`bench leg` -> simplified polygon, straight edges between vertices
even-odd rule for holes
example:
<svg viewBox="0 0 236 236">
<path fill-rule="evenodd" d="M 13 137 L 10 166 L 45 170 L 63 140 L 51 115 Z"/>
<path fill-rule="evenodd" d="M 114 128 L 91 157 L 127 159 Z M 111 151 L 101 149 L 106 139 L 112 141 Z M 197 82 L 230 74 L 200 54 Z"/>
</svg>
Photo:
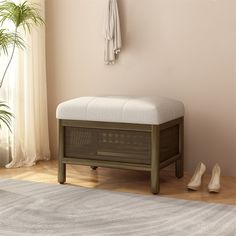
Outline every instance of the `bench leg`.
<svg viewBox="0 0 236 236">
<path fill-rule="evenodd" d="M 152 170 L 151 173 L 151 192 L 154 194 L 158 194 L 160 190 L 160 182 L 159 175 L 159 171 L 156 171 Z"/>
<path fill-rule="evenodd" d="M 64 128 L 61 124 L 61 120 L 59 120 L 58 125 L 58 181 L 60 184 L 64 184 L 66 180 L 66 165 L 67 164 L 63 163 L 64 153 Z"/>
<path fill-rule="evenodd" d="M 175 162 L 175 174 L 177 178 L 182 178 L 184 175 L 184 165 L 183 167 L 184 163 L 182 158 L 181 158 Z"/>
<path fill-rule="evenodd" d="M 95 170 L 99 167 L 95 166 L 91 166 L 92 171 L 93 170 Z"/>
<path fill-rule="evenodd" d="M 184 175 L 184 118 L 182 118 L 180 123 L 179 126 L 179 152 L 181 156 L 180 155 L 180 159 L 177 160 L 175 164 L 175 173 L 177 178 L 182 178 Z"/>
<path fill-rule="evenodd" d="M 66 164 L 62 163 L 59 159 L 58 172 L 58 181 L 60 184 L 64 184 L 66 181 Z"/>
<path fill-rule="evenodd" d="M 151 192 L 154 194 L 158 194 L 160 190 L 160 177 L 159 179 L 160 173 L 160 133 L 159 126 L 154 125 L 153 127 L 152 125 L 151 142 L 151 146 L 152 144 L 151 151 Z"/>
</svg>

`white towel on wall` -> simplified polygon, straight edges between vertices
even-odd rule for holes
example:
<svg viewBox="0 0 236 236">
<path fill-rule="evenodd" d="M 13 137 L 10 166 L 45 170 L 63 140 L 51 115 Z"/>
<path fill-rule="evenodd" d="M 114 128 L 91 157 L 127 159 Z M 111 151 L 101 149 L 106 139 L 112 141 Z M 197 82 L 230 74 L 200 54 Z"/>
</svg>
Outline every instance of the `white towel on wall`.
<svg viewBox="0 0 236 236">
<path fill-rule="evenodd" d="M 105 12 L 104 27 L 103 31 L 105 40 L 104 58 L 105 64 L 110 65 L 115 63 L 116 55 L 120 53 L 122 44 L 121 39 L 120 23 L 119 16 L 117 1 L 118 0 L 107 0 Z"/>
</svg>

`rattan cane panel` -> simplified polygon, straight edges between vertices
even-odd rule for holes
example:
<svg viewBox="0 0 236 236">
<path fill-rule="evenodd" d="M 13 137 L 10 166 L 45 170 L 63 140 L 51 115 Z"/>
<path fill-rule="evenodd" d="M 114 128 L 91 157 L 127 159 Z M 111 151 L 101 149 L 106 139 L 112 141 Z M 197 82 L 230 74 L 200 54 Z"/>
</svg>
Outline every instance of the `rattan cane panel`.
<svg viewBox="0 0 236 236">
<path fill-rule="evenodd" d="M 137 163 L 150 164 L 151 160 L 151 156 L 150 152 L 151 148 L 151 138 L 149 132 L 118 130 L 86 128 L 74 127 L 65 127 L 65 157 L 81 158 L 91 159 L 106 160 L 122 162 Z"/>
<path fill-rule="evenodd" d="M 151 137 L 149 132 L 139 131 L 116 130 L 106 129 L 91 128 L 69 127 L 65 127 L 65 157 L 72 158 L 80 158 L 94 160 L 104 160 L 130 163 L 151 164 Z M 163 162 L 179 153 L 179 127 L 177 125 L 161 131 L 160 136 L 160 142 L 161 150 L 160 161 Z"/>
<path fill-rule="evenodd" d="M 179 129 L 178 125 L 177 125 L 170 128 L 164 129 L 166 130 L 161 131 L 160 137 L 161 155 L 161 162 L 165 161 L 170 158 L 178 154 L 179 152 Z"/>
</svg>

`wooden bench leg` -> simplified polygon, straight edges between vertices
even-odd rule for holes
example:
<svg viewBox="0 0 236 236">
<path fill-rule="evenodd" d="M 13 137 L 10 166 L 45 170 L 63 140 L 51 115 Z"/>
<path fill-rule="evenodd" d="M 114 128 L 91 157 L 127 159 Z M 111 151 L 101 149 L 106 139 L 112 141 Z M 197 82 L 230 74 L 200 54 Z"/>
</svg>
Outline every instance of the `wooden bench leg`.
<svg viewBox="0 0 236 236">
<path fill-rule="evenodd" d="M 60 184 L 64 184 L 66 180 L 66 165 L 67 164 L 63 163 L 64 153 L 64 128 L 61 124 L 61 120 L 59 120 L 58 125 L 58 147 L 59 151 L 58 152 L 58 181 Z"/>
<path fill-rule="evenodd" d="M 178 160 L 177 160 L 175 164 L 175 174 L 177 178 L 182 178 L 184 175 L 184 168 L 183 167 L 184 163 L 182 158 Z"/>
<path fill-rule="evenodd" d="M 66 164 L 62 163 L 59 159 L 58 172 L 58 181 L 60 184 L 64 184 L 66 181 Z"/>
<path fill-rule="evenodd" d="M 176 161 L 175 166 L 175 173 L 177 178 L 182 178 L 184 175 L 184 118 L 182 118 L 180 123 L 179 126 L 179 151 L 180 155 L 181 155 L 179 160 Z"/>
<path fill-rule="evenodd" d="M 92 171 L 93 170 L 95 170 L 99 167 L 95 166 L 91 166 Z"/>
<path fill-rule="evenodd" d="M 159 175 L 159 171 L 156 171 L 152 170 L 151 173 L 151 192 L 154 194 L 158 194 L 160 190 L 160 182 Z"/>
<path fill-rule="evenodd" d="M 160 133 L 159 126 L 154 125 L 153 127 L 152 125 L 151 142 L 151 146 L 152 144 L 151 151 L 151 190 L 153 194 L 158 194 L 160 190 L 160 177 L 159 179 L 160 171 Z"/>
</svg>

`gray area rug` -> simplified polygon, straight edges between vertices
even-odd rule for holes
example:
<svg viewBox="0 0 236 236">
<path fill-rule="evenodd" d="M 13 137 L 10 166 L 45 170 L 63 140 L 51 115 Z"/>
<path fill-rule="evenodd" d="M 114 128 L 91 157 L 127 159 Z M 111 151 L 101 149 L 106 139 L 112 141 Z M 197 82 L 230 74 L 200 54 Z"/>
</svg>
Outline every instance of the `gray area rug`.
<svg viewBox="0 0 236 236">
<path fill-rule="evenodd" d="M 111 235 L 134 235 L 177 236 L 194 235 L 209 236 L 213 235 L 228 236 L 236 236 L 236 207 L 228 205 L 214 204 L 199 202 L 172 199 L 155 196 L 146 196 L 124 193 L 112 192 L 101 190 L 83 188 L 74 186 L 45 184 L 14 180 L 0 180 L 0 236 L 17 235 L 38 235 L 43 236 L 52 235 L 73 235 L 88 236 L 92 235 L 96 236 Z"/>
</svg>

